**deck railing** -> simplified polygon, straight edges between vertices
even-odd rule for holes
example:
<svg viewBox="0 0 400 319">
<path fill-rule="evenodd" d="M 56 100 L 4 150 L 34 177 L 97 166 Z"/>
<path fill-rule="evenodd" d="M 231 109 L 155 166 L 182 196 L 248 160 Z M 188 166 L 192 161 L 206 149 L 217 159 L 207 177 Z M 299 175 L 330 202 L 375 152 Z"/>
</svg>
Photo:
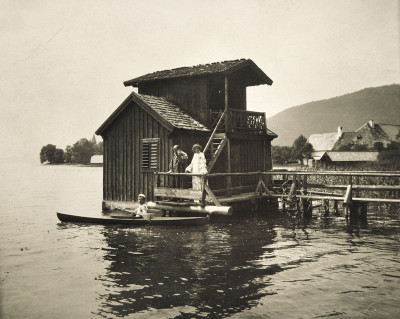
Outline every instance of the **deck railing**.
<svg viewBox="0 0 400 319">
<path fill-rule="evenodd" d="M 266 126 L 265 113 L 261 112 L 246 111 L 242 110 L 234 109 L 228 109 L 224 118 L 224 125 L 219 125 L 223 128 L 229 133 L 259 134 L 266 134 Z M 214 128 L 217 122 L 221 117 L 222 111 L 220 112 L 210 112 L 210 119 L 211 127 Z"/>
</svg>

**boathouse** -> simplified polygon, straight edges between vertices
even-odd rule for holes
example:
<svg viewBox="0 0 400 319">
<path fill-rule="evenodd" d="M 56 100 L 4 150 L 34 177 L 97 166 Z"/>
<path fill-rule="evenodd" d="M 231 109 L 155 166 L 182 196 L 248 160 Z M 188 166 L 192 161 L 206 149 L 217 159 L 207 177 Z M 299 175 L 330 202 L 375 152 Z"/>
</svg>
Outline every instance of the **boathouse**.
<svg viewBox="0 0 400 319">
<path fill-rule="evenodd" d="M 145 193 L 148 200 L 175 197 L 188 200 L 205 199 L 204 191 L 191 191 L 191 176 L 183 176 L 187 180 L 180 189 L 172 188 L 171 177 L 161 172 L 167 172 L 172 155 L 172 147 L 177 143 L 189 156 L 189 163 L 193 154 L 191 149 L 194 142 L 202 145 L 207 158 L 208 173 L 240 173 L 266 171 L 272 169 L 271 152 L 271 141 L 278 136 L 267 128 L 265 113 L 249 111 L 246 100 L 246 87 L 265 84 L 271 85 L 272 81 L 251 59 L 240 59 L 161 71 L 147 74 L 124 82 L 124 85 L 136 88 L 138 93 L 132 92 L 99 128 L 95 133 L 102 136 L 104 143 L 103 184 L 103 201 L 135 201 L 139 193 Z M 257 176 L 237 176 L 232 174 L 210 179 L 204 185 L 212 196 L 218 204 L 217 196 L 234 196 L 250 190 L 254 192 L 259 181 Z"/>
</svg>

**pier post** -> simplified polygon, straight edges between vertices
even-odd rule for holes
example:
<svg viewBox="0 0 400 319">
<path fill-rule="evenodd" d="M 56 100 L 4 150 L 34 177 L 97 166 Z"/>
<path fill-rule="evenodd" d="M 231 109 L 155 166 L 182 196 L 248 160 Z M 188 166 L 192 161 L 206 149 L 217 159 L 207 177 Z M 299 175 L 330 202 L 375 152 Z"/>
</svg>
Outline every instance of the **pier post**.
<svg viewBox="0 0 400 319">
<path fill-rule="evenodd" d="M 329 201 L 328 199 L 324 199 L 323 202 L 324 216 L 327 217 L 328 217 L 330 213 L 329 207 L 330 203 L 329 205 Z"/>
<path fill-rule="evenodd" d="M 312 218 L 312 199 L 308 199 L 304 198 L 302 199 L 303 209 L 303 216 L 305 219 L 309 219 Z M 302 187 L 302 191 L 303 195 L 307 195 L 308 191 L 307 190 L 308 186 L 307 185 L 307 175 L 303 175 Z"/>
<path fill-rule="evenodd" d="M 293 179 L 288 196 L 288 199 L 289 209 L 292 210 L 296 209 L 297 211 L 299 210 L 298 199 L 296 195 L 297 185 L 297 176 L 295 175 L 293 175 Z"/>
<path fill-rule="evenodd" d="M 360 222 L 365 225 L 367 224 L 367 211 L 368 203 L 364 202 L 362 203 L 360 203 Z"/>
<path fill-rule="evenodd" d="M 336 199 L 334 202 L 334 212 L 335 216 L 340 216 L 340 214 L 338 206 L 338 202 Z"/>
</svg>

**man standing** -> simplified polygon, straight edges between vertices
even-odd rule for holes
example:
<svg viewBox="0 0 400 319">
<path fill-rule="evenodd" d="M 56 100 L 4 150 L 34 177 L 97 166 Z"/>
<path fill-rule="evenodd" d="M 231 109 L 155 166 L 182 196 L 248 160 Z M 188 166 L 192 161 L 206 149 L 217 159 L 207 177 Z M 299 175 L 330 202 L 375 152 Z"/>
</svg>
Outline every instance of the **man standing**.
<svg viewBox="0 0 400 319">
<path fill-rule="evenodd" d="M 185 169 L 187 163 L 188 157 L 186 153 L 182 151 L 180 146 L 176 144 L 173 148 L 173 153 L 172 158 L 170 162 L 169 169 L 169 173 L 182 173 L 186 170 Z M 179 176 L 174 176 L 173 179 L 173 187 L 176 188 L 176 187 L 183 188 L 183 179 Z"/>
</svg>

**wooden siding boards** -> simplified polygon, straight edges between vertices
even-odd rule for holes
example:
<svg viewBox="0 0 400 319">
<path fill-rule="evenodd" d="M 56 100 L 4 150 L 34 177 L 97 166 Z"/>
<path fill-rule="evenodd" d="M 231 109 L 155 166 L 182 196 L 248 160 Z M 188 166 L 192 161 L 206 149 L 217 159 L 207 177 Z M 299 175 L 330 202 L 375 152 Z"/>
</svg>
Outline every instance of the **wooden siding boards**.
<svg viewBox="0 0 400 319">
<path fill-rule="evenodd" d="M 144 85 L 140 85 L 138 92 L 141 94 L 163 97 L 169 101 L 175 104 L 188 113 L 189 115 L 203 123 L 207 123 L 208 116 L 207 107 L 207 79 L 203 78 L 195 78 L 193 79 L 179 79 L 166 82 L 155 82 Z"/>
<path fill-rule="evenodd" d="M 107 162 L 105 163 L 104 174 L 104 199 L 124 201 L 127 200 L 136 200 L 138 193 L 145 193 L 149 200 L 153 198 L 153 170 L 142 169 L 142 165 L 140 157 L 142 144 L 142 140 L 146 138 L 159 138 L 158 150 L 159 154 L 158 170 L 167 171 L 170 155 L 169 153 L 172 148 L 172 140 L 170 142 L 169 131 L 160 124 L 145 111 L 141 108 L 134 105 L 131 107 L 127 108 L 126 112 L 121 113 L 121 117 L 110 126 L 107 131 L 104 145 Z M 111 160 L 109 154 L 112 154 Z"/>
<path fill-rule="evenodd" d="M 132 139 L 134 142 L 134 151 L 132 155 L 133 159 L 134 166 L 134 170 L 133 181 L 134 185 L 133 189 L 132 200 L 136 200 L 136 195 L 139 194 L 139 185 L 136 181 L 138 180 L 140 174 L 139 173 L 140 161 L 139 156 L 136 155 L 140 153 L 140 140 L 134 137 L 138 134 L 139 122 L 139 111 L 140 111 L 138 107 L 134 107 L 133 117 L 134 117 L 132 121 L 134 124 L 133 130 Z"/>
</svg>

